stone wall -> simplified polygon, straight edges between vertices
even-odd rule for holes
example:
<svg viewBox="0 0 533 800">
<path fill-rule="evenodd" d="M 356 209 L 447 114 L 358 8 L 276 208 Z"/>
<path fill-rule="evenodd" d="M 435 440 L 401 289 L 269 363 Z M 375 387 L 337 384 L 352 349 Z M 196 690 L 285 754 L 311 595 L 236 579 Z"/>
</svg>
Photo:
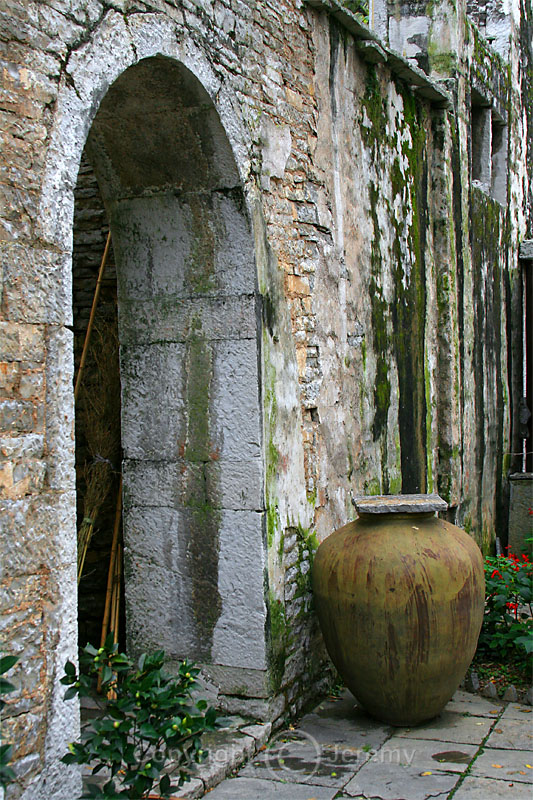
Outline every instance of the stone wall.
<svg viewBox="0 0 533 800">
<path fill-rule="evenodd" d="M 403 11 L 429 20 L 413 50 L 402 26 L 381 3 L 379 37 L 334 1 L 122 0 L 53 0 L 37 3 L 10 0 L 2 18 L 3 108 L 2 191 L 2 474 L 4 531 L 3 624 L 8 649 L 21 656 L 6 720 L 6 735 L 15 742 L 17 779 L 7 798 L 74 798 L 79 777 L 57 762 L 79 727 L 76 704 L 63 702 L 58 682 L 65 660 L 76 656 L 76 517 L 73 390 L 72 241 L 75 189 L 85 144 L 115 241 L 122 354 L 125 512 L 129 647 L 164 645 L 173 656 L 194 655 L 219 688 L 221 706 L 275 719 L 295 711 L 328 680 L 308 582 L 317 543 L 353 516 L 352 497 L 362 493 L 438 490 L 450 504 L 450 514 L 486 547 L 503 530 L 513 402 L 520 391 L 515 326 L 519 308 L 517 250 L 529 227 L 531 123 L 520 98 L 530 92 L 526 5 L 509 17 L 509 70 L 464 13 L 466 8 L 420 3 Z M 485 169 L 480 178 L 472 173 L 472 119 L 485 121 Z M 498 142 L 508 142 L 508 172 Z"/>
</svg>

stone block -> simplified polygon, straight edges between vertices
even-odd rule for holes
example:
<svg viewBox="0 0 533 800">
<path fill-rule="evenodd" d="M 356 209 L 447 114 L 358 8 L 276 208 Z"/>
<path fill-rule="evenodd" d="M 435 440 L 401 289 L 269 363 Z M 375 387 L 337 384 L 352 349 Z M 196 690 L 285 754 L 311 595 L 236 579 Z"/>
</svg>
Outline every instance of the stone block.
<svg viewBox="0 0 533 800">
<path fill-rule="evenodd" d="M 206 340 L 219 339 L 255 339 L 257 323 L 255 307 L 257 302 L 254 296 L 181 297 L 174 294 L 169 294 L 155 298 L 125 299 L 120 305 L 120 322 L 121 340 L 123 344 L 147 344 L 154 341 L 185 342 L 198 325 Z"/>
<path fill-rule="evenodd" d="M 44 388 L 45 384 L 44 377 L 42 370 L 25 370 L 20 374 L 18 391 L 22 399 L 44 400 Z"/>
<path fill-rule="evenodd" d="M 272 728 L 271 723 L 267 723 L 263 724 L 249 725 L 240 728 L 241 732 L 249 736 L 253 737 L 256 743 L 256 749 L 260 748 L 261 746 L 266 745 L 271 734 Z"/>
<path fill-rule="evenodd" d="M 2 713 L 3 719 L 29 712 L 37 705 L 42 706 L 47 701 L 47 687 L 43 678 L 46 674 L 46 657 L 43 652 L 45 641 L 45 633 L 39 625 L 42 609 L 39 604 L 38 592 L 42 580 L 25 577 L 18 577 L 2 586 L 2 590 L 11 593 L 14 589 L 21 592 L 23 601 L 11 609 L 3 609 L 0 627 L 6 650 L 21 659 L 9 672 L 8 677 L 15 688 L 6 700 L 6 706 Z M 33 601 L 35 605 L 28 605 Z"/>
<path fill-rule="evenodd" d="M 253 295 L 256 290 L 256 280 L 255 257 L 250 227 L 246 216 L 243 212 L 243 198 L 241 190 L 234 190 L 233 193 L 224 194 L 220 193 L 213 193 L 213 226 L 215 230 L 215 276 L 217 292 L 223 295 Z"/>
<path fill-rule="evenodd" d="M 282 695 L 278 695 L 273 698 L 266 700 L 255 698 L 246 698 L 233 696 L 219 695 L 219 708 L 226 713 L 231 714 L 237 714 L 257 720 L 268 722 L 274 721 L 285 711 L 286 705 L 286 700 Z"/>
<path fill-rule="evenodd" d="M 142 652 L 162 648 L 170 658 L 181 659 L 186 657 L 197 660 L 198 654 L 194 616 L 190 598 L 190 583 L 184 585 L 184 578 L 161 565 L 155 560 L 150 560 L 130 550 L 126 543 L 125 550 L 125 566 L 127 633 L 128 647 L 131 652 L 138 654 Z"/>
<path fill-rule="evenodd" d="M 264 597 L 264 573 L 265 555 L 263 549 L 263 513 L 223 510 L 219 532 L 218 584 L 222 607 L 213 635 L 212 661 L 216 664 L 262 670 L 266 668 L 265 635 L 266 611 Z"/>
<path fill-rule="evenodd" d="M 184 404 L 185 391 L 183 369 L 185 350 L 184 345 L 175 343 L 164 343 L 137 347 L 129 346 L 122 349 L 121 357 L 122 407 L 122 432 L 124 454 L 127 459 L 177 460 L 180 450 L 180 444 L 185 441 L 186 432 L 185 427 Z"/>
<path fill-rule="evenodd" d="M 125 545 L 136 560 L 143 559 L 154 567 L 161 567 L 173 573 L 178 573 L 181 569 L 186 572 L 186 554 L 185 531 L 189 518 L 190 510 L 169 508 L 153 505 L 146 507 L 137 507 L 125 508 L 123 512 Z"/>
<path fill-rule="evenodd" d="M 174 297 L 190 293 L 185 287 L 185 269 L 186 257 L 192 246 L 192 223 L 189 205 L 178 197 L 167 194 L 151 197 L 148 201 L 145 197 L 122 200 L 114 206 L 111 221 L 114 233 L 114 249 L 118 270 L 119 301 L 128 301 L 135 298 Z"/>
<path fill-rule="evenodd" d="M 192 778 L 182 785 L 179 790 L 180 794 L 179 795 L 180 800 L 196 800 L 204 795 L 205 789 L 203 782 L 198 778 Z"/>
<path fill-rule="evenodd" d="M 505 702 L 516 702 L 518 697 L 517 691 L 515 685 L 509 685 L 505 690 L 502 700 Z"/>
<path fill-rule="evenodd" d="M 466 691 L 474 693 L 478 691 L 480 686 L 479 679 L 477 673 L 473 670 L 469 670 L 465 677 L 464 684 Z"/>
<path fill-rule="evenodd" d="M 45 356 L 45 326 L 40 326 L 15 322 L 0 321 L 0 361 L 4 362 L 17 361 L 43 363 Z"/>
<path fill-rule="evenodd" d="M 214 664 L 206 664 L 202 670 L 205 674 L 220 690 L 223 694 L 230 695 L 236 695 L 248 697 L 265 698 L 269 696 L 269 682 L 267 670 L 258 670 Z"/>
<path fill-rule="evenodd" d="M 34 753 L 42 747 L 43 728 L 42 723 L 45 708 L 34 706 L 31 712 L 22 713 L 15 716 L 6 716 L 2 723 L 5 728 L 4 734 L 7 740 L 14 744 L 13 760 L 16 761 Z"/>
<path fill-rule="evenodd" d="M 156 503 L 160 506 L 177 509 L 184 506 L 185 489 L 188 469 L 192 469 L 197 465 L 191 465 L 181 461 L 164 461 L 139 460 L 128 458 L 123 461 L 122 471 L 123 475 L 123 498 L 124 508 L 128 510 L 136 506 L 152 506 Z"/>
<path fill-rule="evenodd" d="M 51 570 L 68 564 L 75 560 L 76 548 L 76 496 L 73 490 L 66 493 L 45 492 L 41 494 L 3 500 L 0 505 L 3 520 L 2 541 L 2 562 L 6 572 L 12 576 L 36 573 L 43 569 Z M 53 537 L 50 532 L 57 532 Z"/>
<path fill-rule="evenodd" d="M 212 461 L 205 464 L 189 462 L 181 459 L 175 462 L 167 461 L 145 461 L 126 459 L 123 464 L 124 486 L 124 507 L 159 505 L 175 509 L 191 507 L 195 499 L 203 502 L 206 494 L 212 507 L 236 510 L 261 510 L 262 496 L 262 462 L 258 459 L 246 461 Z"/>
<path fill-rule="evenodd" d="M 494 683 L 490 682 L 483 687 L 481 694 L 485 697 L 493 699 L 498 699 L 498 694 L 497 689 Z"/>
<path fill-rule="evenodd" d="M 8 459 L 42 458 L 44 446 L 44 434 L 24 434 L 19 436 L 0 438 L 0 457 Z"/>
<path fill-rule="evenodd" d="M 0 430 L 3 432 L 21 433 L 38 432 L 43 430 L 44 414 L 44 408 L 35 406 L 33 402 L 13 399 L 0 399 Z"/>
<path fill-rule="evenodd" d="M 126 510 L 124 517 L 126 591 L 128 615 L 129 641 L 134 650 L 162 647 L 174 658 L 190 658 L 200 661 L 209 660 L 214 626 L 220 612 L 220 601 L 218 585 L 220 566 L 217 549 L 218 530 L 214 526 L 218 520 L 216 515 L 210 520 L 201 515 L 200 522 L 192 509 L 178 510 L 154 507 Z"/>
<path fill-rule="evenodd" d="M 126 588 L 130 622 L 130 635 L 135 642 L 135 647 L 145 649 L 151 646 L 161 646 L 173 656 L 206 659 L 201 646 L 209 646 L 210 642 L 197 640 L 204 627 L 198 627 L 197 615 L 206 615 L 208 608 L 208 592 L 216 591 L 220 607 L 212 635 L 211 661 L 216 665 L 259 670 L 265 670 L 265 654 L 264 631 L 266 614 L 263 595 L 263 552 L 262 515 L 252 512 L 221 511 L 217 518 L 218 526 L 217 540 L 212 543 L 218 548 L 210 567 L 214 571 L 200 598 L 196 597 L 196 589 L 204 579 L 197 558 L 194 534 L 194 512 L 191 508 L 180 510 L 151 506 L 128 508 L 124 513 L 127 583 Z M 203 560 L 207 558 L 207 542 L 203 547 Z M 238 684 L 247 684 L 242 677 Z"/>
<path fill-rule="evenodd" d="M 73 338 L 72 332 L 65 328 L 49 327 L 47 339 L 46 390 L 46 440 L 48 468 L 48 482 L 50 487 L 61 491 L 70 490 L 75 486 L 74 443 Z"/>
<path fill-rule="evenodd" d="M 12 242 L 0 244 L 0 265 L 3 270 L 3 287 L 2 310 L 6 320 L 28 323 L 68 325 L 72 324 L 72 267 L 69 253 L 40 249 Z"/>
<path fill-rule="evenodd" d="M 5 499 L 14 499 L 37 493 L 44 489 L 47 470 L 47 466 L 45 462 L 38 460 L 27 460 L 17 463 L 8 462 L 0 465 L 0 488 Z"/>
<path fill-rule="evenodd" d="M 212 396 L 211 438 L 222 459 L 237 461 L 260 458 L 262 435 L 259 408 L 259 391 L 257 365 L 257 346 L 255 341 L 238 341 L 218 342 L 214 343 L 214 354 Z"/>
<path fill-rule="evenodd" d="M 263 461 L 258 458 L 250 458 L 246 460 L 222 460 L 208 464 L 206 468 L 207 479 L 216 487 L 221 507 L 226 509 L 239 510 L 262 511 L 264 506 L 263 495 Z"/>
</svg>

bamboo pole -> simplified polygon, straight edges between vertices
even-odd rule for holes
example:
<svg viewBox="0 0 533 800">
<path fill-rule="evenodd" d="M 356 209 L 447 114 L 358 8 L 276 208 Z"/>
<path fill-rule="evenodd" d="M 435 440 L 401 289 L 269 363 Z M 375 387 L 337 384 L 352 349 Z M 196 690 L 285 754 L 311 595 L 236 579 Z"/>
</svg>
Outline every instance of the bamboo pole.
<svg viewBox="0 0 533 800">
<path fill-rule="evenodd" d="M 112 621 L 112 631 L 114 635 L 114 643 L 118 645 L 119 635 L 120 609 L 121 586 L 122 570 L 122 545 L 119 543 L 117 547 L 117 553 L 115 563 L 114 599 L 114 605 Z"/>
<path fill-rule="evenodd" d="M 79 390 L 81 383 L 81 379 L 86 359 L 96 311 L 100 292 L 103 275 L 111 242 L 111 232 L 109 230 L 100 266 L 88 325 L 76 380 L 74 392 L 74 399 L 77 400 Z"/>
<path fill-rule="evenodd" d="M 118 536 L 120 527 L 122 504 L 122 475 L 120 479 L 116 507 L 115 521 L 111 549 L 110 560 L 106 593 L 106 597 L 102 627 L 100 646 L 103 647 L 107 636 L 109 624 L 110 616 L 112 594 L 115 571 L 115 564 L 118 546 Z"/>
<path fill-rule="evenodd" d="M 108 631 L 115 574 L 115 565 L 119 548 L 118 537 L 121 519 L 122 501 L 122 474 L 120 478 L 117 498 L 115 518 L 109 565 L 104 614 L 101 633 L 100 647 L 104 646 Z M 101 680 L 102 672 L 100 671 L 98 676 L 97 691 L 101 692 Z"/>
</svg>

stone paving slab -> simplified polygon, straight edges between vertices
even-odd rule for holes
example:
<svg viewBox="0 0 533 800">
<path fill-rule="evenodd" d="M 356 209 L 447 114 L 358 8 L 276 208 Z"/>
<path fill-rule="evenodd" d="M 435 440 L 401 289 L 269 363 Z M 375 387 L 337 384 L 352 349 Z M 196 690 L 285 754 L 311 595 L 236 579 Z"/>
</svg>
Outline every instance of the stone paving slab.
<svg viewBox="0 0 533 800">
<path fill-rule="evenodd" d="M 467 777 L 453 796 L 453 800 L 501 800 L 501 798 L 508 798 L 508 800 L 531 800 L 532 796 L 532 792 L 531 787 L 526 784 L 510 781 L 504 781 L 470 776 Z"/>
<path fill-rule="evenodd" d="M 329 699 L 320 704 L 314 711 L 303 717 L 297 728 L 311 735 L 320 745 L 334 745 L 338 743 L 348 743 L 354 747 L 378 748 L 393 733 L 394 728 L 373 719 L 357 704 L 351 693 L 346 690 L 338 699 Z"/>
<path fill-rule="evenodd" d="M 231 740 L 231 761 L 235 768 L 242 757 L 249 756 L 249 760 L 237 777 L 226 779 L 206 795 L 215 800 L 372 800 L 428 800 L 433 797 L 448 800 L 451 792 L 455 800 L 495 800 L 503 795 L 516 800 L 533 799 L 533 753 L 531 749 L 533 736 L 533 717 L 528 708 L 517 704 L 503 705 L 493 700 L 458 692 L 440 716 L 427 723 L 411 728 L 395 728 L 380 723 L 368 716 L 347 691 L 339 698 L 328 698 L 302 719 L 300 725 L 276 733 L 265 748 L 262 744 L 268 735 L 264 726 L 247 725 L 225 732 Z M 215 775 L 202 776 L 206 788 L 214 785 Z M 196 786 L 190 794 L 182 794 L 188 800 L 198 797 Z M 241 752 L 233 756 L 236 741 Z"/>
<path fill-rule="evenodd" d="M 445 711 L 451 711 L 478 716 L 495 718 L 500 715 L 504 707 L 501 702 L 486 698 L 476 695 L 461 691 L 457 691 L 453 697 L 445 707 Z"/>
<path fill-rule="evenodd" d="M 337 789 L 314 785 L 284 784 L 274 781 L 241 777 L 226 780 L 209 793 L 209 800 L 332 800 L 337 794 Z"/>
<path fill-rule="evenodd" d="M 484 751 L 476 760 L 472 766 L 471 775 L 515 782 L 533 784 L 533 757 L 531 751 L 497 749 L 489 748 Z"/>
<path fill-rule="evenodd" d="M 511 703 L 505 709 L 502 715 L 502 719 L 517 719 L 524 722 L 527 725 L 533 726 L 533 708 L 527 706 Z"/>
<path fill-rule="evenodd" d="M 416 727 L 403 729 L 395 735 L 404 737 L 428 740 L 434 739 L 467 744 L 480 744 L 489 732 L 491 727 L 494 723 L 492 719 L 470 716 L 452 711 L 445 710 L 435 719 Z"/>
<path fill-rule="evenodd" d="M 427 800 L 434 797 L 446 797 L 459 781 L 459 775 L 435 770 L 421 771 L 411 766 L 405 766 L 367 762 L 347 785 L 344 789 L 345 796 L 351 798 L 380 798 L 380 800 Z M 423 771 L 431 773 L 424 775 Z"/>
<path fill-rule="evenodd" d="M 523 719 L 507 718 L 503 714 L 488 738 L 485 746 L 488 748 L 498 748 L 528 750 L 533 751 L 533 726 Z"/>
<path fill-rule="evenodd" d="M 362 750 L 345 746 L 342 751 L 336 748 L 316 747 L 306 740 L 300 741 L 296 739 L 285 743 L 278 742 L 272 747 L 255 757 L 240 773 L 243 777 L 260 778 L 292 783 L 312 783 L 318 785 L 342 788 L 352 776 L 370 756 Z"/>
<path fill-rule="evenodd" d="M 386 743 L 372 758 L 369 763 L 371 767 L 374 763 L 397 764 L 412 767 L 420 772 L 440 770 L 448 772 L 461 773 L 465 771 L 469 763 L 478 751 L 478 745 L 431 739 L 428 740 L 404 737 L 397 734 L 389 739 Z"/>
</svg>

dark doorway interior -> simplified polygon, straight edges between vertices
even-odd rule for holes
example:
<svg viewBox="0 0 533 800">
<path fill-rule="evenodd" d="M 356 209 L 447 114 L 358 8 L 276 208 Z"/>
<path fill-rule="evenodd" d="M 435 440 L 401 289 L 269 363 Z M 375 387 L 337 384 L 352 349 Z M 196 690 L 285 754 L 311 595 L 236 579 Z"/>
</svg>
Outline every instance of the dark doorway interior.
<svg viewBox="0 0 533 800">
<path fill-rule="evenodd" d="M 120 488 L 121 454 L 120 413 L 120 381 L 117 315 L 117 284 L 112 242 L 101 275 L 98 298 L 84 364 L 80 374 L 80 363 L 87 333 L 103 256 L 105 251 L 109 228 L 98 186 L 92 167 L 84 153 L 81 162 L 75 194 L 73 249 L 73 312 L 75 373 L 77 385 L 76 414 L 76 462 L 78 553 L 78 618 L 80 647 L 89 642 L 98 646 L 100 642 L 105 606 L 113 531 L 116 523 L 120 524 L 120 509 L 117 516 L 117 501 Z M 110 615 L 110 627 L 115 628 L 118 612 L 119 626 L 116 637 L 123 644 L 123 601 L 116 610 L 116 600 L 114 613 Z M 118 597 L 123 593 L 117 585 Z"/>
</svg>

